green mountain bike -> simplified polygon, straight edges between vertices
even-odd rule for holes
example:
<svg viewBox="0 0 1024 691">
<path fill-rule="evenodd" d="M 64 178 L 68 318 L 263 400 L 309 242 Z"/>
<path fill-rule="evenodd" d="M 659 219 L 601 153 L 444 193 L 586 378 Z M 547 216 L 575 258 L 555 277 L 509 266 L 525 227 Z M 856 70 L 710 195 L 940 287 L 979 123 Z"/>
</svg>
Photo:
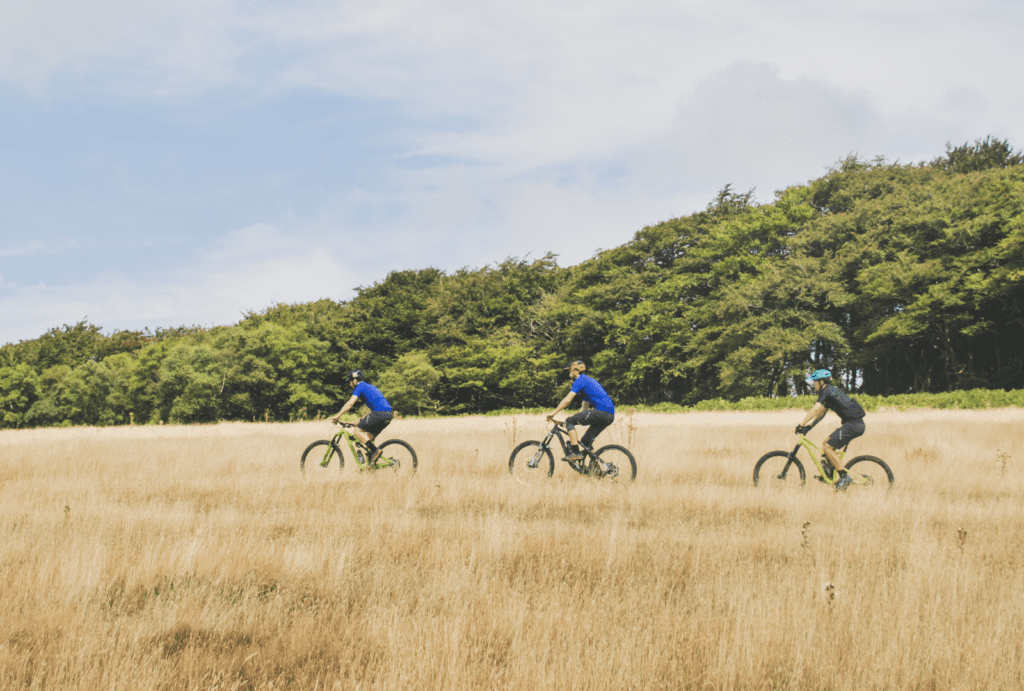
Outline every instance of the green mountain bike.
<svg viewBox="0 0 1024 691">
<path fill-rule="evenodd" d="M 813 463 L 820 473 L 815 479 L 834 488 L 839 476 L 820 448 L 808 439 L 806 433 L 798 437 L 796 445 L 792 451 L 772 451 L 761 457 L 755 465 L 753 473 L 754 486 L 804 486 L 806 479 L 804 467 L 796 455 L 802 446 L 810 455 Z M 854 458 L 844 465 L 852 482 L 846 489 L 851 490 L 858 488 L 873 488 L 887 491 L 895 483 L 892 471 L 882 459 L 869 455 L 861 455 Z M 842 450 L 837 450 L 838 457 L 842 461 L 847 449 L 844 445 Z"/>
<path fill-rule="evenodd" d="M 315 441 L 306 448 L 302 455 L 300 466 L 301 472 L 322 472 L 336 466 L 338 472 L 344 470 L 345 460 L 340 441 L 344 438 L 359 471 L 371 471 L 388 470 L 405 474 L 415 473 L 417 466 L 417 455 L 409 443 L 398 439 L 392 439 L 377 445 L 382 453 L 374 464 L 368 463 L 369 452 L 350 430 L 356 426 L 349 423 L 340 422 L 341 427 L 332 439 Z"/>
<path fill-rule="evenodd" d="M 536 484 L 547 480 L 553 475 L 554 469 L 553 441 L 556 437 L 563 453 L 563 459 L 576 473 L 598 479 L 605 486 L 625 486 L 635 481 L 637 470 L 636 462 L 630 451 L 620 445 L 608 445 L 594 451 L 580 444 L 586 456 L 580 462 L 566 459 L 570 452 L 565 423 L 553 421 L 552 428 L 542 441 L 526 441 L 515 447 L 510 456 L 508 468 L 511 475 L 522 484 Z"/>
</svg>

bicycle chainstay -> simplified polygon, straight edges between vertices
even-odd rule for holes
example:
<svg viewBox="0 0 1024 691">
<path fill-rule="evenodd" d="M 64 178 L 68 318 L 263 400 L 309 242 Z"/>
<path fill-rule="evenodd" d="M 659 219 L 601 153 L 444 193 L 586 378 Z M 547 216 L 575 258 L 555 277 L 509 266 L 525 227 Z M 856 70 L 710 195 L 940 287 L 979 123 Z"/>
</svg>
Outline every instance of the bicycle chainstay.
<svg viewBox="0 0 1024 691">
<path fill-rule="evenodd" d="M 567 457 L 565 460 L 576 472 L 582 475 L 599 478 L 606 477 L 614 477 L 618 475 L 618 469 L 614 464 L 602 461 L 592 451 L 588 449 L 583 461 L 578 462 L 570 460 Z M 605 471 L 601 465 L 607 466 L 609 470 Z"/>
</svg>

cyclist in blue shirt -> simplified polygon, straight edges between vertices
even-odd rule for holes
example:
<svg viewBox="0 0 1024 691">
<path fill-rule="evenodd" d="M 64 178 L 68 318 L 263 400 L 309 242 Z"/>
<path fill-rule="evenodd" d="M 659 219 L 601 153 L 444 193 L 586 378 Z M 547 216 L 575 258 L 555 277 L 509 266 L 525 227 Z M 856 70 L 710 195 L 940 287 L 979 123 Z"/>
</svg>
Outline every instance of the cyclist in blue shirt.
<svg viewBox="0 0 1024 691">
<path fill-rule="evenodd" d="M 575 425 L 589 426 L 581 441 L 585 447 L 591 448 L 596 437 L 614 421 L 615 407 L 610 397 L 596 380 L 584 373 L 586 366 L 581 360 L 575 360 L 567 368 L 573 381 L 571 390 L 546 419 L 550 420 L 573 401 L 576 395 L 580 394 L 583 400 L 580 412 L 566 418 L 565 423 L 570 441 L 570 453 L 566 460 L 581 461 L 586 455 L 580 450 L 578 436 Z"/>
<path fill-rule="evenodd" d="M 374 386 L 366 382 L 363 372 L 355 369 L 348 374 L 349 384 L 353 389 L 353 394 L 338 413 L 330 419 L 332 423 L 340 423 L 340 418 L 361 401 L 370 408 L 370 412 L 358 422 L 353 433 L 366 447 L 368 451 L 368 462 L 373 465 L 381 454 L 380 450 L 374 445 L 373 441 L 391 422 L 393 418 L 393 409 L 381 392 Z"/>
<path fill-rule="evenodd" d="M 815 404 L 807 414 L 804 420 L 796 429 L 797 434 L 805 434 L 809 429 L 808 424 L 821 418 L 830 410 L 835 411 L 841 420 L 841 426 L 832 433 L 822 447 L 828 461 L 834 469 L 838 469 L 840 477 L 835 486 L 837 490 L 845 489 L 852 481 L 841 464 L 835 450 L 846 446 L 854 439 L 864 434 L 865 426 L 863 419 L 867 415 L 861 406 L 831 382 L 831 372 L 826 369 L 819 369 L 811 374 L 808 380 L 819 395 Z"/>
</svg>

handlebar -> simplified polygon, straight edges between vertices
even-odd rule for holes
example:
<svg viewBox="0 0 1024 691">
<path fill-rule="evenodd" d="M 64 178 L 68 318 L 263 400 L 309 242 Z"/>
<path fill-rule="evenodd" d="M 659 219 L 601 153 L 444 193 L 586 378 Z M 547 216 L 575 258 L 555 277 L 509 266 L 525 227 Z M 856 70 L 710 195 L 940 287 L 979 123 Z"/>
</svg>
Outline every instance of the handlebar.
<svg viewBox="0 0 1024 691">
<path fill-rule="evenodd" d="M 806 430 L 803 434 L 804 436 L 812 430 L 823 418 L 822 416 L 812 422 L 810 425 L 806 426 Z"/>
</svg>

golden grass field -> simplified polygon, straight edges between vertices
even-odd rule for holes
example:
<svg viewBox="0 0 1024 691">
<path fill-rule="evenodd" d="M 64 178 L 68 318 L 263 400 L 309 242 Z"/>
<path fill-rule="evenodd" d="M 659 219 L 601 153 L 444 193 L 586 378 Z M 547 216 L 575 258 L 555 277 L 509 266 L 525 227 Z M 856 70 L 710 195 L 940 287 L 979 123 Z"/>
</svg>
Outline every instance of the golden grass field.
<svg viewBox="0 0 1024 691">
<path fill-rule="evenodd" d="M 834 492 L 810 480 L 805 488 L 779 491 L 751 486 L 752 464 L 765 452 L 788 445 L 802 412 L 621 415 L 599 442 L 629 442 L 639 462 L 638 480 L 627 492 L 611 492 L 559 464 L 549 485 L 519 486 L 506 471 L 513 444 L 543 434 L 540 416 L 398 420 L 382 436 L 409 440 L 420 454 L 420 470 L 413 478 L 351 472 L 304 479 L 297 466 L 304 446 L 331 433 L 326 422 L 0 431 L 0 688 L 63 689 L 479 689 L 1018 689 L 1024 687 L 1024 482 L 1019 468 L 1024 410 L 882 412 L 868 415 L 868 432 L 850 451 L 885 457 L 897 477 L 891 493 Z M 836 425 L 832 415 L 811 436 L 818 442 Z"/>
</svg>

